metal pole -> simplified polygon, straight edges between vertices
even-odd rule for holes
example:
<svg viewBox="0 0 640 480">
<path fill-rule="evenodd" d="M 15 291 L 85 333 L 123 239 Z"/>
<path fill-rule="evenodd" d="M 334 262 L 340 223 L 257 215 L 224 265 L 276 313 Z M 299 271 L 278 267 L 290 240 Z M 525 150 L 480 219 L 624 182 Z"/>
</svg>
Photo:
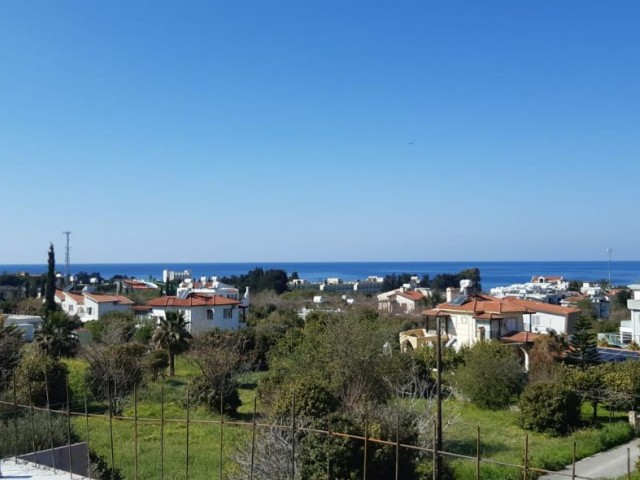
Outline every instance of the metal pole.
<svg viewBox="0 0 640 480">
<path fill-rule="evenodd" d="M 107 383 L 109 412 L 109 429 L 110 437 L 111 457 L 112 469 L 116 470 L 115 469 L 115 456 L 114 451 L 113 428 L 113 404 L 111 396 L 111 388 L 110 379 L 107 379 Z"/>
<path fill-rule="evenodd" d="M 436 461 L 436 479 L 440 480 L 443 474 L 442 459 L 440 453 L 443 448 L 442 415 L 442 394 L 441 389 L 442 357 L 441 330 L 441 323 L 442 317 L 438 316 L 437 319 L 437 367 L 436 389 L 437 405 L 436 426 L 436 449 L 435 453 Z"/>
<path fill-rule="evenodd" d="M 50 397 L 49 393 L 48 376 L 45 368 L 44 371 L 45 386 L 46 400 L 46 407 L 48 412 L 50 443 L 51 454 L 52 462 L 54 473 L 56 473 L 56 464 L 54 452 L 53 433 L 53 426 L 50 405 Z"/>
<path fill-rule="evenodd" d="M 14 424 L 14 447 L 15 461 L 17 464 L 18 450 L 18 428 L 17 424 L 18 418 L 17 420 L 18 414 L 17 400 L 16 391 L 17 391 L 16 384 L 16 377 L 14 372 L 13 377 L 13 389 L 14 411 L 14 418 L 13 416 Z"/>
<path fill-rule="evenodd" d="M 368 413 L 365 414 L 364 431 L 364 447 L 363 470 L 363 480 L 367 480 L 367 474 L 368 440 Z"/>
<path fill-rule="evenodd" d="M 571 475 L 572 480 L 575 480 L 576 470 L 576 442 L 573 443 L 572 460 L 572 477 Z"/>
<path fill-rule="evenodd" d="M 525 434 L 525 439 L 524 458 L 523 479 L 527 480 L 528 474 L 528 465 L 529 449 L 528 438 L 528 434 Z"/>
<path fill-rule="evenodd" d="M 68 451 L 69 473 L 71 479 L 73 470 L 72 465 L 71 440 L 71 416 L 70 411 L 69 388 L 69 375 L 68 372 L 65 378 L 66 393 L 67 415 L 67 429 Z"/>
<path fill-rule="evenodd" d="M 253 480 L 254 466 L 255 447 L 256 435 L 256 422 L 257 400 L 257 395 L 254 399 L 253 413 L 252 436 L 251 456 L 250 463 L 250 480 Z"/>
<path fill-rule="evenodd" d="M 138 399 L 137 382 L 134 385 L 134 478 L 137 480 L 138 478 Z"/>
<path fill-rule="evenodd" d="M 607 248 L 608 257 L 609 257 L 608 265 L 609 283 L 609 288 L 612 288 L 611 279 L 611 260 L 612 248 Z"/>
<path fill-rule="evenodd" d="M 190 443 L 189 445 L 190 423 L 190 392 L 188 384 L 186 390 L 187 399 L 187 403 L 186 408 L 187 406 L 186 429 L 186 465 L 185 470 L 186 480 L 188 480 L 189 476 L 189 456 L 190 452 L 189 451 Z"/>
<path fill-rule="evenodd" d="M 164 478 L 164 383 L 161 387 L 161 412 L 160 435 L 160 476 L 161 480 Z"/>
<path fill-rule="evenodd" d="M 477 429 L 476 448 L 476 480 L 480 480 L 481 455 L 480 454 L 480 425 L 475 428 Z"/>
<path fill-rule="evenodd" d="M 627 448 L 627 476 L 628 480 L 631 480 L 631 467 L 630 452 L 630 448 Z"/>
<path fill-rule="evenodd" d="M 35 459 L 37 464 L 37 455 L 35 443 L 35 431 L 34 412 L 33 408 L 32 387 L 32 381 L 29 375 L 27 373 L 28 381 L 29 398 L 30 412 L 31 424 L 32 450 L 34 453 Z"/>
<path fill-rule="evenodd" d="M 295 389 L 292 396 L 292 427 L 291 450 L 291 480 L 295 480 L 295 447 L 296 425 L 296 421 L 295 423 L 296 417 L 296 400 Z"/>
<path fill-rule="evenodd" d="M 90 446 L 90 435 L 89 420 L 87 399 L 86 380 L 85 381 L 83 387 L 84 406 L 84 410 L 86 426 L 87 461 L 88 469 L 88 476 L 90 480 L 91 480 L 91 469 Z"/>
<path fill-rule="evenodd" d="M 399 480 L 399 456 L 400 442 L 399 435 L 400 425 L 399 414 L 397 414 L 396 417 L 396 434 L 395 457 L 395 480 Z"/>
<path fill-rule="evenodd" d="M 224 431 L 224 380 L 222 383 L 222 387 L 220 395 L 220 448 L 219 452 L 220 456 L 219 461 L 219 479 L 222 480 L 223 478 L 223 453 Z"/>
</svg>

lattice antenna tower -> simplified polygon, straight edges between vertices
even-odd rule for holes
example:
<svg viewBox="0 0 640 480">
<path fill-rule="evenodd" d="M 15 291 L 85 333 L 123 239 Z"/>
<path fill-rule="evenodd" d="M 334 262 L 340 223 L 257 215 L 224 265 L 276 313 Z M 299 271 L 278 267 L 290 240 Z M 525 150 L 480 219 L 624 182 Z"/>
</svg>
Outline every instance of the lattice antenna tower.
<svg viewBox="0 0 640 480">
<path fill-rule="evenodd" d="M 63 231 L 63 233 L 66 237 L 65 260 L 65 275 L 64 280 L 66 285 L 69 281 L 70 263 L 70 237 L 71 231 Z"/>
</svg>

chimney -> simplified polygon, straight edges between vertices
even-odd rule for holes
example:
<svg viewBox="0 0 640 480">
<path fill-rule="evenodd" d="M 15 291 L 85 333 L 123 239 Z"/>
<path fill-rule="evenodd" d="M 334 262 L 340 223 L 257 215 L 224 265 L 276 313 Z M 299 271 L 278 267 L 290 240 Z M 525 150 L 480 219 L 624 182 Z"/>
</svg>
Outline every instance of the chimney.
<svg viewBox="0 0 640 480">
<path fill-rule="evenodd" d="M 457 288 L 449 287 L 446 290 L 446 302 L 449 303 L 450 303 L 457 294 L 458 293 L 458 289 Z"/>
</svg>

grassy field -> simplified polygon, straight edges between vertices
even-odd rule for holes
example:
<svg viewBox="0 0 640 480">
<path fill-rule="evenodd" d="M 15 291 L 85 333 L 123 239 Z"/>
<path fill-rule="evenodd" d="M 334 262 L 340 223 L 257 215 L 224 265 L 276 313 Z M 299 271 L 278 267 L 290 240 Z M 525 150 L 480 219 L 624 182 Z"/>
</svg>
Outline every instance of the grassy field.
<svg viewBox="0 0 640 480">
<path fill-rule="evenodd" d="M 197 372 L 194 366 L 178 356 L 175 377 L 149 383 L 138 395 L 138 417 L 146 420 L 138 420 L 137 449 L 138 479 L 157 479 L 161 477 L 175 479 L 186 478 L 187 444 L 187 413 L 184 403 L 188 382 Z M 192 408 L 190 412 L 189 439 L 189 478 L 207 478 L 216 477 L 220 467 L 220 425 L 202 422 L 219 421 L 220 417 L 201 408 Z M 83 441 L 89 439 L 90 447 L 104 457 L 111 466 L 111 436 L 108 416 L 103 402 L 89 401 L 89 411 L 99 415 L 89 417 L 88 425 L 83 415 L 74 418 L 74 429 Z M 114 418 L 112 422 L 114 461 L 126 478 L 135 478 L 136 466 L 136 448 L 134 420 Z M 250 438 L 250 428 L 225 424 L 223 432 L 224 439 L 222 455 L 223 467 L 226 472 L 231 465 L 229 454 L 242 442 Z M 240 420 L 251 421 L 259 373 L 250 373 L 243 376 L 240 394 L 243 403 L 239 410 Z M 85 366 L 80 360 L 70 360 L 68 364 L 72 373 L 70 381 L 74 394 L 76 410 L 83 411 L 83 387 L 82 377 Z M 122 413 L 124 417 L 134 417 L 134 404 L 130 399 L 125 405 Z M 161 422 L 163 389 L 164 393 L 164 426 Z"/>
<path fill-rule="evenodd" d="M 445 450 L 460 454 L 476 456 L 476 426 L 480 426 L 480 454 L 482 458 L 508 463 L 521 463 L 524 458 L 525 432 L 516 425 L 517 412 L 509 410 L 495 411 L 482 410 L 468 403 L 453 402 L 451 407 L 458 415 L 459 420 L 451 425 L 445 432 Z M 530 466 L 552 470 L 560 469 L 571 463 L 574 441 L 576 444 L 576 459 L 583 458 L 625 442 L 633 437 L 632 431 L 627 422 L 626 415 L 619 414 L 610 421 L 608 415 L 601 415 L 594 426 L 581 429 L 566 437 L 554 437 L 530 432 L 528 438 Z M 501 479 L 522 479 L 521 469 L 482 464 L 482 478 Z M 457 478 L 474 478 L 476 466 L 474 461 L 462 460 L 453 460 L 452 465 Z M 583 411 L 583 418 L 590 418 L 591 410 L 588 408 Z"/>
<path fill-rule="evenodd" d="M 137 445 L 138 479 L 168 478 L 175 479 L 186 478 L 187 427 L 184 400 L 188 383 L 198 370 L 185 359 L 178 356 L 175 377 L 150 383 L 138 393 L 138 417 L 146 419 L 138 421 L 138 440 Z M 445 406 L 454 421 L 445 430 L 445 451 L 463 455 L 476 456 L 476 427 L 480 426 L 480 453 L 482 458 L 509 463 L 521 463 L 524 457 L 525 432 L 515 425 L 517 412 L 511 410 L 493 411 L 482 410 L 468 403 L 452 401 Z M 571 462 L 573 443 L 577 445 L 577 459 L 583 458 L 629 440 L 633 436 L 623 413 L 610 420 L 603 408 L 601 414 L 594 426 L 576 431 L 570 436 L 557 438 L 533 433 L 529 433 L 529 457 L 531 466 L 549 469 L 560 469 Z M 229 472 L 232 466 L 229 456 L 241 443 L 250 439 L 250 428 L 225 424 L 222 456 L 220 456 L 220 424 L 198 422 L 219 421 L 219 416 L 200 408 L 192 408 L 190 413 L 189 444 L 189 478 L 217 478 L 221 459 L 224 471 Z M 81 416 L 74 418 L 74 429 L 83 441 L 89 438 L 90 446 L 111 464 L 111 440 L 109 422 L 104 402 L 89 400 L 89 410 L 98 415 L 89 419 L 88 432 L 85 418 Z M 136 464 L 136 443 L 134 439 L 134 421 L 113 419 L 114 462 L 127 478 L 135 478 Z M 243 403 L 239 410 L 239 420 L 250 422 L 260 373 L 250 373 L 243 376 L 240 394 Z M 86 365 L 80 360 L 69 360 L 70 382 L 75 399 L 76 411 L 83 411 L 83 378 Z M 522 470 L 482 463 L 482 478 L 501 480 L 522 478 Z M 451 465 L 458 479 L 475 478 L 475 460 L 451 459 Z M 130 400 L 124 404 L 122 416 L 134 417 L 134 403 Z M 164 390 L 164 424 L 161 428 L 161 399 Z M 590 409 L 586 408 L 583 415 L 585 419 L 590 417 Z"/>
</svg>

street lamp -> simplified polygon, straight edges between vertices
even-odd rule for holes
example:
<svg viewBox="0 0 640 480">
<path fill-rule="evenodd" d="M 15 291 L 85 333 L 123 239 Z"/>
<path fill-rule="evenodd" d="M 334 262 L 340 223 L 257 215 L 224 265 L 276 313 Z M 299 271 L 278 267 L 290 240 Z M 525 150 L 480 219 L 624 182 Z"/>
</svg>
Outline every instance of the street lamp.
<svg viewBox="0 0 640 480">
<path fill-rule="evenodd" d="M 609 284 L 609 288 L 612 288 L 611 279 L 611 260 L 612 248 L 607 248 L 606 250 L 608 254 L 608 264 Z"/>
</svg>

